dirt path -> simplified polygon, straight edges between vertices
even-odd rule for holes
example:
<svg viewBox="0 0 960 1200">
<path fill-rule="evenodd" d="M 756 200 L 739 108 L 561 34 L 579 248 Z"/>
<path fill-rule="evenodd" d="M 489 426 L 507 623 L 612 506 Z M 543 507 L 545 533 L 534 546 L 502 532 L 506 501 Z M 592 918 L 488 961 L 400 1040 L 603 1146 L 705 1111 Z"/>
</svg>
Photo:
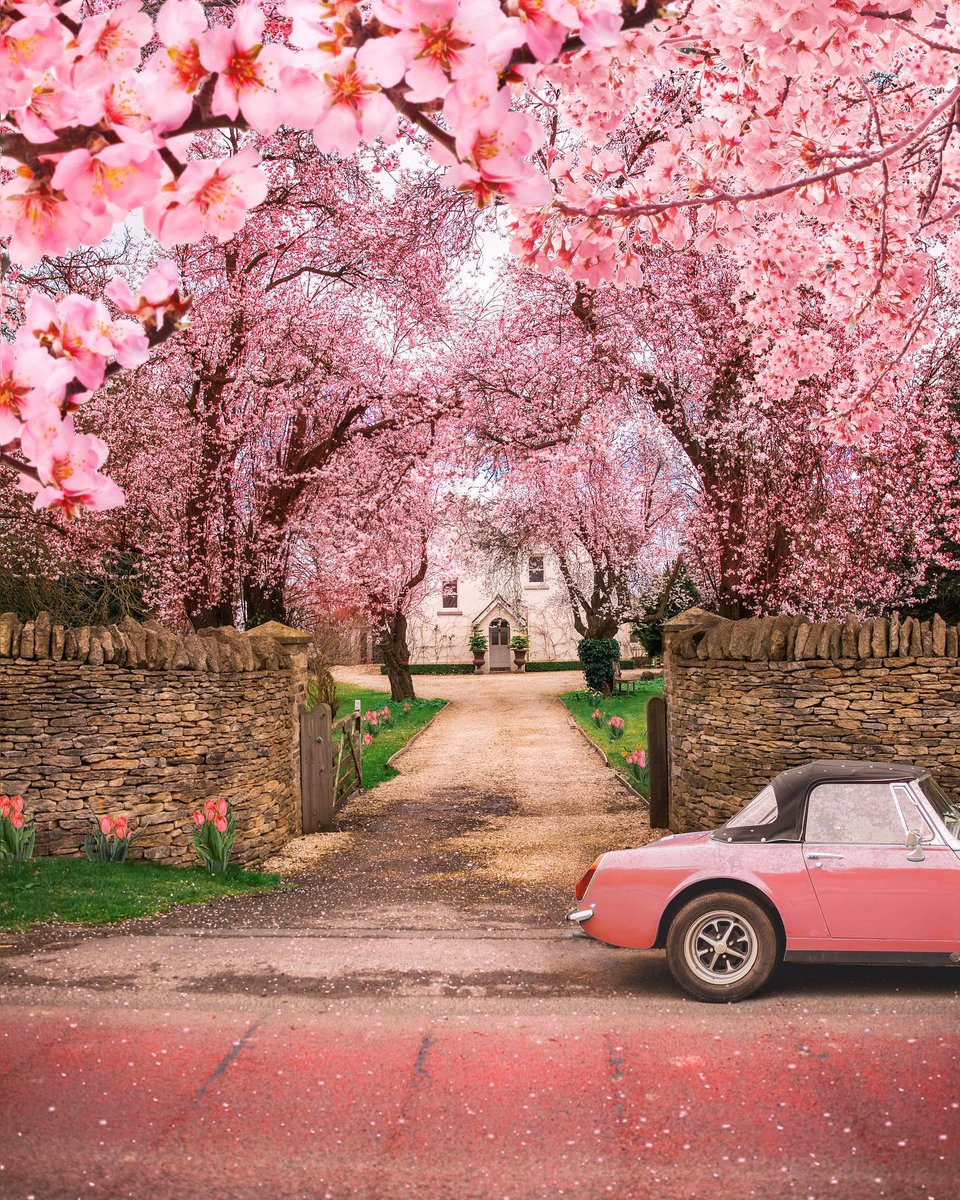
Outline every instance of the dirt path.
<svg viewBox="0 0 960 1200">
<path fill-rule="evenodd" d="M 418 677 L 419 693 L 452 701 L 399 758 L 400 775 L 348 803 L 338 819 L 339 835 L 329 839 L 331 853 L 321 861 L 321 872 L 337 878 L 337 911 L 354 920 L 373 904 L 386 920 L 409 920 L 411 903 L 442 928 L 466 922 L 553 923 L 568 900 L 576 877 L 602 850 L 641 843 L 650 837 L 645 809 L 571 725 L 557 695 L 578 686 L 580 675 L 567 672 L 485 677 Z M 365 686 L 386 685 L 380 674 L 357 668 L 337 671 L 342 680 Z"/>
</svg>

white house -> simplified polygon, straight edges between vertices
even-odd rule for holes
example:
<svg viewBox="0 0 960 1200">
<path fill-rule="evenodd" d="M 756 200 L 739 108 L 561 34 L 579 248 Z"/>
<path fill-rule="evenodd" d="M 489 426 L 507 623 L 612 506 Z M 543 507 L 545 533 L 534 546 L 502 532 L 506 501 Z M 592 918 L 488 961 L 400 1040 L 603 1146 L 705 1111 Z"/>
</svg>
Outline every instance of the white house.
<svg viewBox="0 0 960 1200">
<path fill-rule="evenodd" d="M 427 595 L 409 618 L 408 642 L 413 664 L 462 663 L 473 661 L 468 642 L 475 626 L 489 641 L 484 671 L 506 671 L 515 669 L 509 643 L 513 635 L 525 633 L 529 639 L 528 661 L 576 661 L 580 635 L 575 629 L 566 589 L 555 558 L 548 553 L 528 553 L 509 569 L 458 566 L 445 570 L 439 589 Z M 619 637 L 624 655 L 630 655 L 629 626 L 622 626 Z"/>
</svg>

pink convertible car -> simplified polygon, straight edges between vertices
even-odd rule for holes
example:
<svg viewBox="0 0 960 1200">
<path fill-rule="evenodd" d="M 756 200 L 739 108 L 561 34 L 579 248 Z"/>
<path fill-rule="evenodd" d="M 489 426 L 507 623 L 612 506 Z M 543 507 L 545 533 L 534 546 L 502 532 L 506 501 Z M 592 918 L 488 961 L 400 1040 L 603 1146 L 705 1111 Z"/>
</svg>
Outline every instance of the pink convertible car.
<svg viewBox="0 0 960 1200">
<path fill-rule="evenodd" d="M 597 859 L 575 886 L 578 908 L 566 917 L 602 943 L 634 949 L 665 948 L 668 965 L 678 984 L 700 1000 L 737 1001 L 760 989 L 781 961 L 932 964 L 960 962 L 960 810 L 925 770 L 897 764 L 821 761 L 783 772 L 722 827 L 714 831 L 671 835 L 641 848 L 609 852 Z"/>
</svg>

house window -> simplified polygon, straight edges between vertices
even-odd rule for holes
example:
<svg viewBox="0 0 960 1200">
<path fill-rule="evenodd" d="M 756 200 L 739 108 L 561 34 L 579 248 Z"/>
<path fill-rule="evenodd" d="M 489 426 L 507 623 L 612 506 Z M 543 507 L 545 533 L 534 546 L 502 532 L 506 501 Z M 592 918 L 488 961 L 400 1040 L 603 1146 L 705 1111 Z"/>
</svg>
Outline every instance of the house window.
<svg viewBox="0 0 960 1200">
<path fill-rule="evenodd" d="M 458 606 L 458 583 L 456 579 L 444 581 L 442 585 L 442 608 L 447 609 L 456 609 Z"/>
<path fill-rule="evenodd" d="M 542 584 L 544 581 L 544 555 L 530 555 L 528 563 L 528 581 L 532 584 Z"/>
</svg>

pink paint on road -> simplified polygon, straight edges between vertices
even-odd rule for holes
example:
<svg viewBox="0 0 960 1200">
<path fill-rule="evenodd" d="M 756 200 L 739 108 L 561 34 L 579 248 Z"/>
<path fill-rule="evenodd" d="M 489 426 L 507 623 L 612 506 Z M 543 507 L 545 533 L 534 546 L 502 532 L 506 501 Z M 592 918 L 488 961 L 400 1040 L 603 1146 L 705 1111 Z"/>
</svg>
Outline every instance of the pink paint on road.
<svg viewBox="0 0 960 1200">
<path fill-rule="evenodd" d="M 829 1032 L 821 1021 L 770 1030 L 770 1012 L 742 1017 L 732 1009 L 724 1033 L 710 1033 L 698 1019 L 607 1025 L 601 1019 L 437 1019 L 428 1024 L 330 1016 L 293 1024 L 280 1016 L 132 1015 L 112 1010 L 75 1020 L 58 1011 L 7 1010 L 0 1042 L 0 1197 L 58 1200 L 75 1197 L 231 1198 L 269 1197 L 428 1197 L 432 1200 L 634 1197 L 715 1197 L 722 1188 L 737 1197 L 952 1197 L 960 1167 L 957 1041 L 940 1021 L 924 1029 L 877 1020 L 878 1032 Z"/>
</svg>

